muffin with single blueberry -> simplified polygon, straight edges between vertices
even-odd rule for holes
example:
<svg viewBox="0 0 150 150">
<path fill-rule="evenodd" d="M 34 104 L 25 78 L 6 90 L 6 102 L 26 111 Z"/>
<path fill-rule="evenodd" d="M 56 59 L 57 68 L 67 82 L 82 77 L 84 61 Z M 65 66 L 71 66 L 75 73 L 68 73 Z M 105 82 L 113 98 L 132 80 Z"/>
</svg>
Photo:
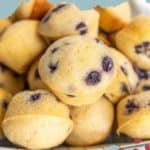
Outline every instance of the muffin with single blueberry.
<svg viewBox="0 0 150 150">
<path fill-rule="evenodd" d="M 47 91 L 43 90 L 38 90 L 34 91 L 24 91 L 17 94 L 13 97 L 11 102 L 10 103 L 3 121 L 2 126 L 4 133 L 8 140 L 15 144 L 22 146 L 29 149 L 44 149 L 51 148 L 60 144 L 62 144 L 67 137 L 70 133 L 72 129 L 73 125 L 73 123 L 69 117 L 70 116 L 70 112 L 68 106 L 59 102 L 57 98 Z"/>
</svg>

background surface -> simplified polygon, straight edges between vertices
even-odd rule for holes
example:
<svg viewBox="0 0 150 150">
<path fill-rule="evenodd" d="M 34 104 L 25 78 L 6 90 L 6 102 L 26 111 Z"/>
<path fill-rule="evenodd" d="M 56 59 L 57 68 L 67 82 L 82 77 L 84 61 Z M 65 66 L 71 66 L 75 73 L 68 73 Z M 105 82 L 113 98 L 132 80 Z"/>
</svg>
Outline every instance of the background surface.
<svg viewBox="0 0 150 150">
<path fill-rule="evenodd" d="M 60 2 L 67 1 L 72 2 L 76 4 L 82 9 L 87 9 L 99 4 L 100 5 L 106 6 L 107 4 L 107 6 L 110 5 L 116 5 L 126 0 L 49 0 L 49 1 L 58 3 Z M 26 0 L 0 0 L 0 18 L 3 18 L 9 16 L 15 9 L 19 4 L 22 1 L 28 1 Z"/>
</svg>

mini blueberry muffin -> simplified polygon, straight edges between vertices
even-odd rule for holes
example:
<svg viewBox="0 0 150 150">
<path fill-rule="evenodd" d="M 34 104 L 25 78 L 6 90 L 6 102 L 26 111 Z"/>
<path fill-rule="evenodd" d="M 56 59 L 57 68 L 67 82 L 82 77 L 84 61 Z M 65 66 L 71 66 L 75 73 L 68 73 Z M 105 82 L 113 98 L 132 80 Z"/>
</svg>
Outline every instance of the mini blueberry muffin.
<svg viewBox="0 0 150 150">
<path fill-rule="evenodd" d="M 101 97 L 96 103 L 89 105 L 78 107 L 72 107 L 71 110 L 71 117 L 74 122 L 74 127 L 72 132 L 69 136 L 66 141 L 67 144 L 74 146 L 87 146 L 97 144 L 105 140 L 109 134 L 110 134 L 114 118 L 114 109 L 112 104 L 103 97 Z"/>
<path fill-rule="evenodd" d="M 81 105 L 94 103 L 97 99 L 103 95 L 106 89 L 112 82 L 116 75 L 116 67 L 115 62 L 111 53 L 110 48 L 105 45 L 101 43 L 95 39 L 85 36 L 68 36 L 57 41 L 52 44 L 41 58 L 39 64 L 39 71 L 42 81 L 51 89 L 53 93 L 57 96 L 65 103 L 72 105 Z"/>
<path fill-rule="evenodd" d="M 138 77 L 136 73 L 133 68 L 132 64 L 130 62 L 123 54 L 118 51 L 114 49 L 111 49 L 112 52 L 118 66 L 117 70 L 117 74 L 115 78 L 111 84 L 107 89 L 105 93 L 105 95 L 108 99 L 114 103 L 117 103 L 121 98 L 134 92 L 137 84 L 138 82 Z"/>
<path fill-rule="evenodd" d="M 39 27 L 39 22 L 34 20 L 22 20 L 24 21 L 19 21 L 13 24 L 5 31 L 1 37 L 0 48 L 0 61 L 7 66 L 18 73 L 20 73 L 21 74 L 26 72 L 29 66 L 33 61 L 39 55 L 44 51 L 47 46 L 43 39 L 38 35 L 37 31 L 38 25 Z"/>
<path fill-rule="evenodd" d="M 100 16 L 100 28 L 106 32 L 111 33 L 109 32 L 114 32 L 118 30 L 119 30 L 125 26 L 130 22 L 131 18 L 131 14 L 130 7 L 128 3 L 129 2 L 125 2 L 123 3 L 122 3 L 114 7 L 107 7 L 95 6 L 97 7 L 95 9 L 99 12 Z"/>
<path fill-rule="evenodd" d="M 40 19 L 46 14 L 44 13 L 48 13 L 46 12 L 54 7 L 54 4 L 50 3 L 46 0 L 30 0 L 26 2 L 22 2 L 15 11 L 10 18 L 11 20 L 15 21 L 23 19 Z"/>
<path fill-rule="evenodd" d="M 27 77 L 29 87 L 31 90 L 42 89 L 48 89 L 46 85 L 42 82 L 39 74 L 38 67 L 39 60 L 35 61 L 37 62 L 34 62 L 29 70 Z"/>
<path fill-rule="evenodd" d="M 0 62 L 0 87 L 3 88 L 4 88 L 10 92 L 10 93 L 15 94 L 20 91 L 23 90 L 25 85 L 24 78 L 23 76 L 19 75 L 12 71 L 2 64 Z"/>
<path fill-rule="evenodd" d="M 42 90 L 37 90 L 35 91 L 27 91 L 21 92 L 17 94 L 13 97 L 11 102 L 8 108 L 4 119 L 2 125 L 3 130 L 5 135 L 8 139 L 10 141 L 15 144 L 22 146 L 29 149 L 48 149 L 63 143 L 63 142 L 71 132 L 73 126 L 73 122 L 70 120 L 69 115 L 69 108 L 64 104 L 63 104 L 56 99 L 52 94 L 46 91 Z"/>
<path fill-rule="evenodd" d="M 45 15 L 40 24 L 39 31 L 39 33 L 52 39 L 58 39 L 65 36 L 74 35 L 78 35 L 78 34 L 82 35 L 86 35 L 94 37 L 96 37 L 98 33 L 98 26 L 99 14 L 94 10 L 93 9 L 85 11 L 81 11 L 73 4 L 67 3 L 63 3 L 58 5 L 53 9 L 51 10 Z"/>
<path fill-rule="evenodd" d="M 0 127 L 1 125 L 6 111 L 9 103 L 11 99 L 12 95 L 7 91 L 4 89 L 0 88 Z M 0 128 L 0 140 L 4 138 L 3 132 L 1 127 Z"/>
<path fill-rule="evenodd" d="M 148 16 L 138 16 L 132 20 L 130 24 L 120 31 L 116 36 L 116 46 L 138 67 L 142 69 L 144 69 L 149 70 L 150 68 L 150 27 L 149 29 L 150 23 L 150 17 Z"/>
<path fill-rule="evenodd" d="M 150 120 L 150 91 L 145 91 L 147 92 L 142 92 L 138 94 L 134 95 L 131 95 L 121 100 L 117 106 L 117 115 L 118 127 L 117 132 L 118 134 L 122 133 L 129 136 L 130 137 L 134 138 L 149 139 L 150 137 L 150 132 L 149 128 Z"/>
<path fill-rule="evenodd" d="M 6 18 L 2 19 L 0 19 L 0 35 L 12 24 L 10 19 Z"/>
</svg>

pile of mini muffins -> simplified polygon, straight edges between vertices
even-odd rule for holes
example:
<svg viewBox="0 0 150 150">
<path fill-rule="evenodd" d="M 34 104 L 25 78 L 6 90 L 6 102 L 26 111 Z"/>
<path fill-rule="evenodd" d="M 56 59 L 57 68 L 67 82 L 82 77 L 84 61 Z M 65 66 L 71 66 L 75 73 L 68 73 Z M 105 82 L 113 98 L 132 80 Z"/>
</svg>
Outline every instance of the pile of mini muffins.
<svg viewBox="0 0 150 150">
<path fill-rule="evenodd" d="M 98 6 L 88 10 L 81 10 L 73 4 L 69 3 L 54 4 L 50 3 L 46 0 L 29 0 L 31 1 L 21 3 L 20 5 L 11 16 L 0 20 L 0 111 L 1 139 L 7 138 L 12 143 L 19 146 L 30 149 L 45 149 L 55 147 L 64 144 L 75 146 L 86 146 L 98 144 L 104 141 L 111 134 L 112 128 L 116 117 L 118 126 L 116 130 L 117 135 L 124 134 L 132 138 L 150 139 L 150 40 L 150 16 L 141 14 L 133 18 L 131 15 L 131 11 L 128 3 L 126 2 L 114 7 L 104 7 Z"/>
</svg>

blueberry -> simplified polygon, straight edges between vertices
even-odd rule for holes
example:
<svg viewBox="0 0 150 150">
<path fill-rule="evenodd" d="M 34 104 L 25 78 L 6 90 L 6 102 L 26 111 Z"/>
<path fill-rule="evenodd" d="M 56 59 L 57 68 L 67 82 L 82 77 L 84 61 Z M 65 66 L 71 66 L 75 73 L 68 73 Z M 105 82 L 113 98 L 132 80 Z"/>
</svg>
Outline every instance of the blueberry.
<svg viewBox="0 0 150 150">
<path fill-rule="evenodd" d="M 2 103 L 2 107 L 6 110 L 8 107 L 8 103 L 9 102 L 5 101 Z"/>
<path fill-rule="evenodd" d="M 149 76 L 149 72 L 143 69 L 135 69 L 136 72 L 140 80 L 141 79 L 148 79 L 150 75 Z"/>
<path fill-rule="evenodd" d="M 61 9 L 67 5 L 69 4 L 61 4 L 59 5 L 51 11 L 51 13 L 49 13 L 45 16 L 44 17 L 42 20 L 42 24 L 43 23 L 47 22 L 50 18 L 52 14 L 53 13 L 56 12 Z"/>
<path fill-rule="evenodd" d="M 97 42 L 95 43 L 100 43 L 101 41 L 97 38 L 93 39 Z"/>
<path fill-rule="evenodd" d="M 36 79 L 40 79 L 40 77 L 38 69 L 37 70 L 36 68 L 35 73 L 34 75 Z"/>
<path fill-rule="evenodd" d="M 84 22 L 80 22 L 76 25 L 75 29 L 79 31 L 80 35 L 85 35 L 88 31 L 86 24 Z"/>
<path fill-rule="evenodd" d="M 129 93 L 129 90 L 126 84 L 125 83 L 121 83 L 121 91 L 125 93 Z"/>
<path fill-rule="evenodd" d="M 32 95 L 31 94 L 30 99 L 31 101 L 35 101 L 40 99 L 41 95 L 40 93 L 36 93 Z"/>
<path fill-rule="evenodd" d="M 53 12 L 57 12 L 61 9 L 68 5 L 69 4 L 61 4 L 59 5 L 55 8 L 51 11 Z"/>
<path fill-rule="evenodd" d="M 105 56 L 102 61 L 102 66 L 104 71 L 107 72 L 111 71 L 114 65 L 112 60 L 113 59 L 108 56 Z"/>
<path fill-rule="evenodd" d="M 137 54 L 138 54 L 142 53 L 147 55 L 147 50 L 149 50 L 150 48 L 150 42 L 148 41 L 144 41 L 144 42 L 140 44 L 135 46 L 135 50 Z"/>
<path fill-rule="evenodd" d="M 53 55 L 59 48 L 60 47 L 56 47 L 52 49 L 51 52 Z"/>
<path fill-rule="evenodd" d="M 70 43 L 68 42 L 64 42 L 65 47 L 66 45 L 70 45 Z"/>
<path fill-rule="evenodd" d="M 67 96 L 73 98 L 77 96 L 71 94 L 67 94 Z"/>
<path fill-rule="evenodd" d="M 124 75 L 128 76 L 128 72 L 127 72 L 126 68 L 125 68 L 122 66 L 120 66 L 121 69 L 124 74 Z"/>
<path fill-rule="evenodd" d="M 136 103 L 135 104 L 134 100 L 128 100 L 128 101 L 125 107 L 126 107 L 128 115 L 129 114 L 130 114 L 134 112 L 137 112 L 139 110 L 140 106 Z"/>
<path fill-rule="evenodd" d="M 80 30 L 81 29 L 86 28 L 86 24 L 84 22 L 80 22 L 78 25 L 77 23 L 76 30 Z"/>
<path fill-rule="evenodd" d="M 145 41 L 144 43 L 143 41 L 143 45 L 145 48 L 149 48 L 150 46 L 150 42 L 149 41 Z"/>
<path fill-rule="evenodd" d="M 43 23 L 47 22 L 50 18 L 51 14 L 49 13 L 50 14 L 46 14 L 46 17 L 45 15 L 41 22 Z"/>
<path fill-rule="evenodd" d="M 85 35 L 87 33 L 87 29 L 84 29 L 80 31 L 80 35 Z"/>
<path fill-rule="evenodd" d="M 53 73 L 57 70 L 58 66 L 58 62 L 54 63 L 51 62 L 49 66 L 50 72 Z"/>
<path fill-rule="evenodd" d="M 150 90 L 150 85 L 145 85 L 141 88 L 145 91 L 146 91 Z"/>
<path fill-rule="evenodd" d="M 145 47 L 144 49 L 143 45 L 136 45 L 135 48 L 135 50 L 137 54 L 144 53 L 145 51 Z"/>
<path fill-rule="evenodd" d="M 97 71 L 91 71 L 87 76 L 85 79 L 86 84 L 91 86 L 92 84 L 92 86 L 98 84 L 101 80 L 101 74 Z"/>
</svg>

